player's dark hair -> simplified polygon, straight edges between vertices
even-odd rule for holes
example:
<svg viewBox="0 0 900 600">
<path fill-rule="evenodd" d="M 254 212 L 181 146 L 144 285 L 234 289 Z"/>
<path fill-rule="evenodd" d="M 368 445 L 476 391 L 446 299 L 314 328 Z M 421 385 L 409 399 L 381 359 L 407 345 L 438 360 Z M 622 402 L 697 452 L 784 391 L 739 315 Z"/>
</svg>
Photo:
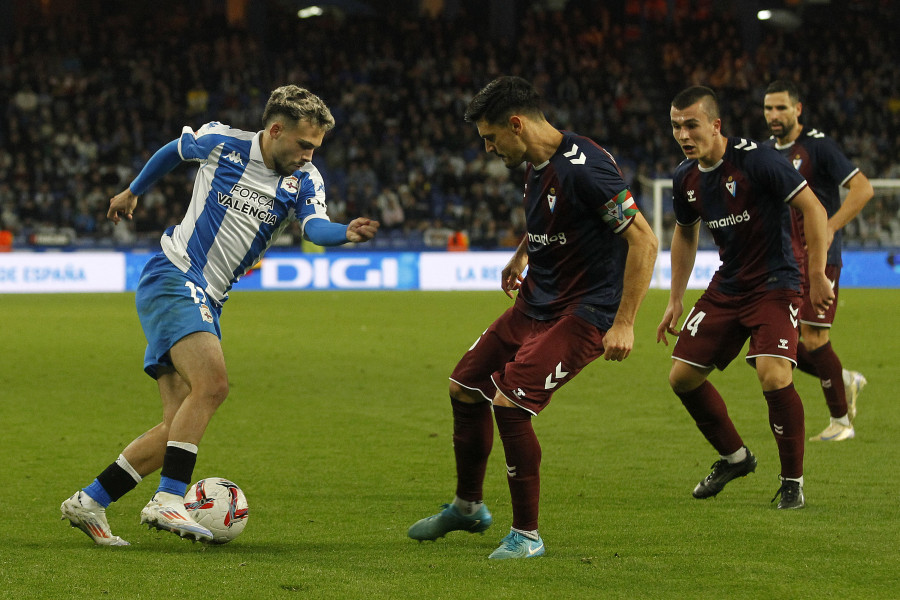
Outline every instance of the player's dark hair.
<svg viewBox="0 0 900 600">
<path fill-rule="evenodd" d="M 328 107 L 319 97 L 307 90 L 295 85 L 287 85 L 275 89 L 271 94 L 264 111 L 262 119 L 264 128 L 279 116 L 285 117 L 295 122 L 306 120 L 312 124 L 327 131 L 334 127 L 335 121 Z"/>
<path fill-rule="evenodd" d="M 693 86 L 683 90 L 676 95 L 671 102 L 671 106 L 679 110 L 683 110 L 704 99 L 705 109 L 711 120 L 719 118 L 719 105 L 717 96 L 711 88 L 703 86 Z"/>
<path fill-rule="evenodd" d="M 512 115 L 518 113 L 533 116 L 542 116 L 542 101 L 540 96 L 531 84 L 522 78 L 513 76 L 502 76 L 492 81 L 480 91 L 476 95 L 467 106 L 464 117 L 467 122 L 477 122 L 483 119 L 492 124 L 499 124 L 504 122 Z"/>
<path fill-rule="evenodd" d="M 800 102 L 800 94 L 799 89 L 793 82 L 786 80 L 777 80 L 770 83 L 765 90 L 765 94 L 769 94 L 786 92 L 793 103 L 797 103 Z"/>
</svg>

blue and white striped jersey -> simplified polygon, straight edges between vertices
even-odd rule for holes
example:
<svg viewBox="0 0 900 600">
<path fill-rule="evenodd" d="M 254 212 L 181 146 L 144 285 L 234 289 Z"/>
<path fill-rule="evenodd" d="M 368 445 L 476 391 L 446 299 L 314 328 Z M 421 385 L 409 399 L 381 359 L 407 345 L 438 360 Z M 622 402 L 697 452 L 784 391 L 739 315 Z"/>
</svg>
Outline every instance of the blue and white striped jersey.
<svg viewBox="0 0 900 600">
<path fill-rule="evenodd" d="M 210 122 L 195 132 L 189 127 L 185 127 L 178 142 L 178 152 L 182 160 L 201 163 L 193 187 L 192 199 L 182 223 L 166 230 L 161 239 L 162 250 L 172 263 L 202 285 L 208 296 L 219 303 L 224 302 L 231 287 L 259 260 L 281 231 L 295 218 L 304 227 L 310 218 L 327 219 L 323 178 L 310 162 L 287 178 L 266 167 L 260 149 L 261 134 L 238 130 L 217 122 Z"/>
</svg>

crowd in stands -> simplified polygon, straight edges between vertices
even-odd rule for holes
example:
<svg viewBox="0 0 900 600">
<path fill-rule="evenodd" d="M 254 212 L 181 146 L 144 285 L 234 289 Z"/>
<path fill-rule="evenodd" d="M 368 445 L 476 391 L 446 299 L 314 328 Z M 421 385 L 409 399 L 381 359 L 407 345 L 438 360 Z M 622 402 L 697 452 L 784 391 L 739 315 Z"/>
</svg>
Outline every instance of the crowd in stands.
<svg viewBox="0 0 900 600">
<path fill-rule="evenodd" d="M 514 40 L 491 34 L 488 26 L 461 15 L 454 19 L 393 15 L 315 21 L 268 17 L 263 36 L 227 23 L 223 13 L 184 7 L 141 16 L 85 13 L 45 19 L 14 31 L 0 46 L 0 227 L 12 234 L 14 247 L 34 244 L 130 246 L 156 244 L 163 229 L 180 221 L 190 198 L 195 164 L 181 165 L 142 197 L 132 222 L 114 228 L 105 217 L 109 199 L 128 184 L 155 150 L 179 135 L 185 124 L 195 129 L 212 119 L 246 130 L 260 129 L 260 114 L 271 89 L 288 82 L 307 87 L 327 101 L 338 123 L 313 160 L 325 178 L 329 212 L 337 222 L 362 214 L 382 221 L 381 247 L 444 246 L 460 232 L 470 248 L 487 249 L 516 245 L 524 230 L 521 169 L 509 170 L 485 152 L 473 126 L 461 118 L 473 93 L 499 74 L 517 74 L 534 82 L 547 101 L 550 122 L 593 138 L 615 156 L 646 214 L 652 211 L 647 179 L 669 177 L 682 157 L 668 126 L 669 101 L 676 92 L 691 84 L 711 85 L 723 99 L 725 132 L 760 138 L 767 137 L 761 107 L 765 87 L 773 78 L 794 78 L 806 92 L 803 121 L 833 136 L 870 178 L 900 178 L 900 48 L 889 40 L 899 12 L 889 1 L 857 1 L 805 13 L 803 26 L 794 31 L 763 27 L 754 33 L 716 3 L 696 2 L 709 10 L 682 13 L 609 10 L 604 3 L 571 1 L 563 12 L 522 8 Z M 847 243 L 868 246 L 900 246 L 900 190 L 877 194 L 863 215 L 848 226 Z M 292 229 L 284 243 L 299 244 L 299 230 Z"/>
</svg>

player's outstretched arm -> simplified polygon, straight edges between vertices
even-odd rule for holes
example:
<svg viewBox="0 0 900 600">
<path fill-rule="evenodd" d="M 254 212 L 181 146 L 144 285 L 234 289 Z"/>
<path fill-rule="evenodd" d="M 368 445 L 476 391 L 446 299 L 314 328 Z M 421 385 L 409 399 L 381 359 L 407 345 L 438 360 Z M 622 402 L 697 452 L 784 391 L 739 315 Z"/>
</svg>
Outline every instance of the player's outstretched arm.
<svg viewBox="0 0 900 600">
<path fill-rule="evenodd" d="M 657 343 L 662 342 L 668 346 L 666 333 L 676 336 L 678 335 L 678 321 L 683 311 L 683 298 L 695 261 L 699 240 L 699 219 L 694 225 L 688 226 L 676 225 L 672 241 L 670 253 L 671 257 L 671 271 L 670 298 L 664 315 L 657 329 Z"/>
<path fill-rule="evenodd" d="M 604 360 L 621 361 L 628 357 L 634 345 L 634 323 L 639 308 L 647 292 L 652 276 L 658 252 L 658 240 L 643 215 L 639 211 L 631 224 L 622 234 L 628 244 L 628 249 L 624 273 L 622 297 L 613 324 L 604 337 Z"/>
</svg>

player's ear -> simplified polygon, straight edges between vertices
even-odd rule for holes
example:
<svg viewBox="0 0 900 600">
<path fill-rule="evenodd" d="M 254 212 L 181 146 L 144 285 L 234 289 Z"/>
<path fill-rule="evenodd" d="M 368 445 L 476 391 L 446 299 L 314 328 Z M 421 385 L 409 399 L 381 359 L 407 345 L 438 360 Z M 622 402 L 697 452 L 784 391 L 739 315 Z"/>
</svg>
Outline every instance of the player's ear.
<svg viewBox="0 0 900 600">
<path fill-rule="evenodd" d="M 267 129 L 269 134 L 272 139 L 276 139 L 281 133 L 284 129 L 283 124 L 279 121 L 274 121 L 269 124 Z"/>
<path fill-rule="evenodd" d="M 512 132 L 517 135 L 521 133 L 523 129 L 523 123 L 522 118 L 518 115 L 513 115 L 509 117 L 508 126 Z"/>
<path fill-rule="evenodd" d="M 802 102 L 797 102 L 796 105 L 796 109 L 797 117 L 799 117 L 802 113 L 802 109 L 803 107 Z"/>
</svg>

